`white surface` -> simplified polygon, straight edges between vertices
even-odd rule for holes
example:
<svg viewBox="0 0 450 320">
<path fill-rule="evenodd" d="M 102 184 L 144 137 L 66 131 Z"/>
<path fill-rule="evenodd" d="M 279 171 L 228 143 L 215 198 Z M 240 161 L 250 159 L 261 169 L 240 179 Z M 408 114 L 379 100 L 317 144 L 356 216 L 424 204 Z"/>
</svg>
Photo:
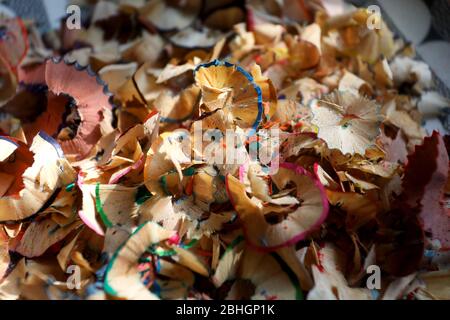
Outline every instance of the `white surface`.
<svg viewBox="0 0 450 320">
<path fill-rule="evenodd" d="M 5 6 L 5 5 L 0 4 L 0 14 L 3 14 L 9 17 L 15 17 L 16 15 L 10 8 Z"/>
<path fill-rule="evenodd" d="M 378 0 L 383 9 L 388 13 L 393 22 L 401 31 L 407 39 L 415 44 L 417 44 L 423 41 L 427 35 L 431 26 L 431 14 L 428 8 L 422 0 Z"/>
<path fill-rule="evenodd" d="M 66 15 L 66 11 L 68 3 L 68 1 L 66 0 L 43 0 L 43 2 L 46 8 L 50 23 L 52 28 L 58 28 L 60 23 L 60 19 Z"/>
<path fill-rule="evenodd" d="M 330 16 L 334 16 L 342 14 L 346 12 L 349 8 L 353 7 L 353 6 L 347 3 L 342 0 L 322 0 L 322 3 L 325 9 Z"/>
<path fill-rule="evenodd" d="M 450 43 L 443 41 L 430 41 L 423 44 L 417 47 L 417 51 L 439 78 L 450 88 L 450 60 L 449 62 L 450 54 Z"/>
<path fill-rule="evenodd" d="M 432 119 L 426 120 L 425 123 L 424 127 L 427 133 L 427 135 L 431 135 L 433 132 L 434 131 L 438 131 L 441 135 L 445 135 L 448 134 L 447 130 L 444 128 L 440 120 L 436 118 L 434 118 Z"/>
</svg>

